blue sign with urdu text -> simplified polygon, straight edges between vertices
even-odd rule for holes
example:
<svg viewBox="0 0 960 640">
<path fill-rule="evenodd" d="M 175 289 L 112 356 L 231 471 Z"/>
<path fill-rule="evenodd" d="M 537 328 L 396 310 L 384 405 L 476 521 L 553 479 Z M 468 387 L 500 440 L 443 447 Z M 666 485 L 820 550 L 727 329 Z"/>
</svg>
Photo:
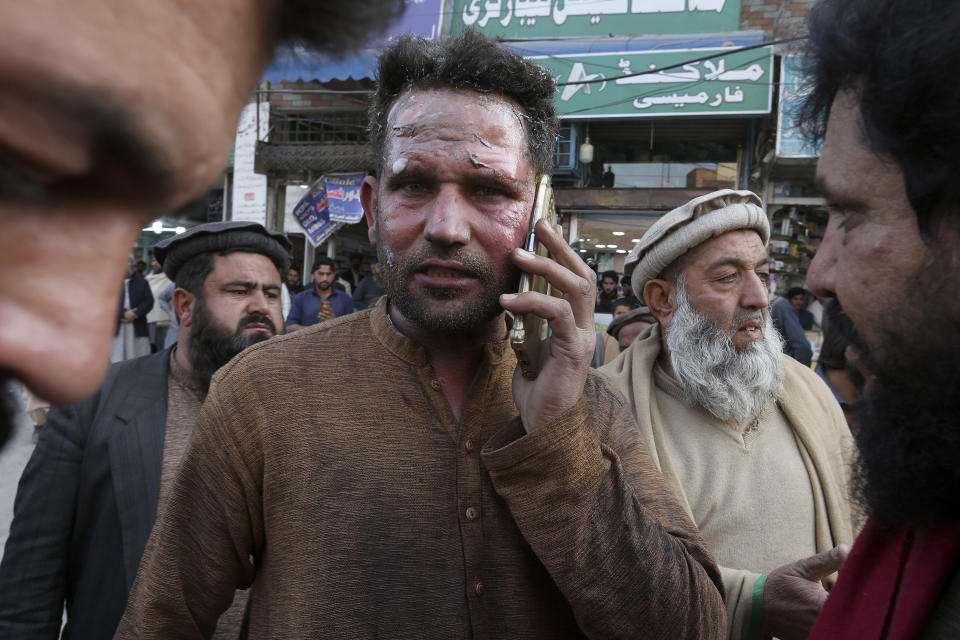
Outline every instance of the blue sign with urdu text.
<svg viewBox="0 0 960 640">
<path fill-rule="evenodd" d="M 344 224 L 342 222 L 334 221 L 330 219 L 326 190 L 324 185 L 325 177 L 321 177 L 313 183 L 294 209 L 293 215 L 303 229 L 306 237 L 314 247 L 320 244 Z"/>
<path fill-rule="evenodd" d="M 329 217 L 331 221 L 351 224 L 356 223 L 363 219 L 363 211 L 360 199 L 360 189 L 367 173 L 339 173 L 337 174 L 328 174 L 323 177 L 329 212 Z"/>
</svg>

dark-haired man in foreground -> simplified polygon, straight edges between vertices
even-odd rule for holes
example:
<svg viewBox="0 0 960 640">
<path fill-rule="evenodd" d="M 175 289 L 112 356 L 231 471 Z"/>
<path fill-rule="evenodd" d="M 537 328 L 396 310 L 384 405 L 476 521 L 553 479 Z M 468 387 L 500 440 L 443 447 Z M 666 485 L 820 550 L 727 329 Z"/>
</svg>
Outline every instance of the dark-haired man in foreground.
<svg viewBox="0 0 960 640">
<path fill-rule="evenodd" d="M 388 295 L 373 308 L 311 327 L 246 352 L 217 376 L 168 505 L 154 529 L 117 638 L 206 636 L 236 587 L 253 586 L 248 608 L 251 638 L 722 638 L 725 619 L 718 572 L 701 538 L 658 474 L 620 397 L 587 367 L 593 350 L 593 274 L 556 231 L 541 223 L 536 230 L 556 261 L 522 252 L 538 175 L 551 170 L 557 122 L 553 106 L 554 82 L 546 70 L 472 32 L 440 44 L 404 39 L 381 55 L 370 137 L 380 159 L 378 178 L 366 178 L 361 195 Z M 547 357 L 535 379 L 524 378 L 508 341 L 506 311 L 537 312 L 554 330 Z M 563 297 L 515 293 L 520 268 L 547 277 Z"/>
<path fill-rule="evenodd" d="M 175 348 L 116 364 L 97 393 L 77 405 L 53 409 L 20 481 L 13 520 L 0 567 L 0 638 L 38 640 L 58 637 L 66 609 L 63 638 L 112 639 L 159 507 L 168 499 L 174 473 L 193 430 L 213 373 L 246 347 L 283 332 L 280 304 L 280 275 L 289 263 L 290 244 L 282 234 L 267 231 L 256 223 L 224 222 L 202 225 L 160 243 L 154 251 L 167 276 L 175 282 L 174 307 L 180 321 L 178 341 Z M 237 637 L 242 622 L 243 597 L 221 621 L 219 637 Z"/>
<path fill-rule="evenodd" d="M 825 237 L 808 272 L 807 285 L 817 296 L 836 295 L 867 347 L 859 363 L 867 368 L 868 383 L 855 434 L 859 450 L 860 496 L 871 516 L 849 555 L 810 638 L 894 639 L 898 638 L 960 638 L 960 401 L 960 181 L 960 84 L 948 81 L 960 56 L 960 5 L 932 0 L 826 0 L 811 10 L 809 55 L 813 89 L 805 108 L 806 121 L 825 140 L 817 171 L 830 213 Z"/>
<path fill-rule="evenodd" d="M 40 396 L 55 403 L 78 402 L 98 388 L 107 370 L 119 295 L 130 250 L 145 223 L 176 209 L 211 185 L 222 170 L 235 134 L 239 115 L 279 43 L 304 44 L 338 56 L 365 45 L 371 32 L 380 32 L 403 12 L 404 0 L 368 0 L 359 4 L 320 0 L 206 0 L 197 3 L 168 0 L 33 0 L 0 3 L 0 212 L 0 380 L 18 379 Z M 13 414 L 0 405 L 0 446 L 5 442 Z M 83 286 L 63 287 L 64 273 Z M 64 309 L 84 309 L 83 314 L 63 314 Z M 10 394 L 0 394 L 2 406 Z"/>
</svg>

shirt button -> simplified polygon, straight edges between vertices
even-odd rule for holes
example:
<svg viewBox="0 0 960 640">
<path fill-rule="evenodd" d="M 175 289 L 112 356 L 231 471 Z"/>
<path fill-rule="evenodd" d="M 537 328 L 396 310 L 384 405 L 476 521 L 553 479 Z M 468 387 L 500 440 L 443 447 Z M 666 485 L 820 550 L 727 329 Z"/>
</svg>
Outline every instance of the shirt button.
<svg viewBox="0 0 960 640">
<path fill-rule="evenodd" d="M 474 520 L 477 516 L 477 510 L 473 507 L 468 507 L 465 511 L 465 517 L 469 520 Z"/>
<path fill-rule="evenodd" d="M 483 583 L 479 580 L 477 580 L 474 585 L 474 591 L 477 596 L 482 596 L 484 592 L 484 587 Z"/>
<path fill-rule="evenodd" d="M 441 382 L 437 379 L 433 379 L 431 382 L 431 387 L 435 390 L 440 390 L 441 386 Z"/>
<path fill-rule="evenodd" d="M 471 439 L 467 439 L 464 443 L 464 449 L 465 449 L 467 453 L 471 453 L 473 450 L 474 446 Z"/>
</svg>

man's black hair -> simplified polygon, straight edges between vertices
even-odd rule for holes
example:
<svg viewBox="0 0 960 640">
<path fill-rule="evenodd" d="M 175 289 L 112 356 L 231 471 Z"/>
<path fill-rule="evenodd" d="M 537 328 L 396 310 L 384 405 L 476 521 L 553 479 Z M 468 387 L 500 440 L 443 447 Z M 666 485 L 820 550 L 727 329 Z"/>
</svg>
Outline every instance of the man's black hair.
<svg viewBox="0 0 960 640">
<path fill-rule="evenodd" d="M 786 293 L 786 298 L 791 299 L 798 295 L 806 295 L 806 291 L 801 287 L 791 287 Z"/>
<path fill-rule="evenodd" d="M 338 266 L 334 259 L 324 255 L 325 256 L 317 256 L 314 263 L 313 268 L 313 272 L 316 272 L 320 266 L 329 266 L 334 272 L 338 271 Z"/>
<path fill-rule="evenodd" d="M 601 283 L 605 279 L 609 278 L 613 280 L 615 284 L 619 281 L 619 276 L 617 272 L 613 270 L 604 271 L 601 277 Z"/>
<path fill-rule="evenodd" d="M 203 298 L 203 286 L 206 279 L 212 271 L 214 266 L 213 253 L 205 252 L 196 255 L 189 259 L 178 271 L 175 283 L 176 287 L 184 289 L 188 291 L 198 298 Z"/>
<path fill-rule="evenodd" d="M 469 29 L 458 37 L 432 41 L 405 35 L 380 55 L 377 74 L 377 90 L 369 112 L 370 140 L 378 163 L 377 172 L 381 172 L 386 154 L 389 135 L 387 120 L 391 106 L 405 91 L 440 89 L 468 90 L 483 94 L 503 96 L 516 103 L 524 112 L 516 114 L 527 134 L 527 156 L 537 174 L 549 173 L 553 170 L 557 133 L 559 124 L 554 107 L 555 82 L 549 71 L 509 49 Z"/>
<path fill-rule="evenodd" d="M 931 216 L 940 207 L 956 210 L 960 200 L 960 84 L 952 79 L 960 56 L 960 3 L 937 0 L 821 0 L 810 12 L 806 68 L 811 91 L 799 114 L 801 123 L 811 140 L 823 140 L 832 102 L 839 91 L 852 90 L 858 98 L 864 144 L 876 154 L 893 158 L 904 176 L 907 197 L 918 218 L 919 228 L 929 237 L 933 230 Z"/>
</svg>

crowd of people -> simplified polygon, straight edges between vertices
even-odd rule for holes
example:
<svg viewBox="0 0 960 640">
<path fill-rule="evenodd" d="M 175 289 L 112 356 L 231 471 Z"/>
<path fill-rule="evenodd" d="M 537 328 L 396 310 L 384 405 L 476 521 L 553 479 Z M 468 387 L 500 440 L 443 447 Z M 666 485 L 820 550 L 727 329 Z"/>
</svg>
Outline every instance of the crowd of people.
<svg viewBox="0 0 960 640">
<path fill-rule="evenodd" d="M 812 85 L 801 117 L 812 137 L 825 140 L 817 172 L 831 215 L 806 283 L 823 306 L 823 369 L 816 373 L 791 354 L 774 322 L 778 314 L 802 327 L 803 290 L 770 300 L 769 222 L 755 193 L 727 189 L 701 196 L 659 218 L 627 256 L 624 274 L 596 272 L 543 220 L 534 229 L 550 257 L 523 251 L 536 178 L 552 169 L 557 130 L 554 79 L 545 68 L 474 32 L 435 41 L 403 37 L 381 53 L 369 125 L 377 172 L 364 180 L 360 195 L 380 273 L 358 280 L 360 266 L 319 258 L 303 291 L 284 235 L 244 221 L 199 225 L 155 247 L 163 279 L 136 267 L 123 279 L 130 243 L 144 221 L 202 188 L 224 155 L 230 126 L 277 42 L 308 40 L 334 53 L 395 17 L 403 2 L 317 3 L 220 0 L 175 8 L 145 0 L 37 1 L 0 8 L 8 36 L 0 40 L 0 75 L 14 92 L 0 104 L 0 144 L 48 171 L 3 168 L 0 207 L 0 371 L 55 403 L 18 487 L 14 518 L 0 568 L 0 638 L 382 637 L 848 639 L 954 638 L 960 634 L 960 554 L 957 387 L 960 364 L 956 283 L 960 197 L 952 171 L 960 160 L 960 85 L 945 81 L 960 55 L 960 9 L 930 0 L 822 0 L 812 9 L 807 57 Z M 533 376 L 519 367 L 508 337 L 512 317 L 531 313 L 548 320 L 551 332 Z M 150 336 L 148 299 L 168 300 L 170 348 L 130 358 Z M 82 286 L 84 313 L 65 322 L 50 310 L 77 300 L 62 286 L 65 260 Z M 521 271 L 546 278 L 554 293 L 515 292 Z M 597 313 L 610 313 L 612 345 L 594 330 Z M 55 139 L 65 152 L 51 155 L 28 141 Z M 107 370 L 112 338 L 124 357 Z M 170 56 L 142 56 L 176 40 Z"/>
</svg>

